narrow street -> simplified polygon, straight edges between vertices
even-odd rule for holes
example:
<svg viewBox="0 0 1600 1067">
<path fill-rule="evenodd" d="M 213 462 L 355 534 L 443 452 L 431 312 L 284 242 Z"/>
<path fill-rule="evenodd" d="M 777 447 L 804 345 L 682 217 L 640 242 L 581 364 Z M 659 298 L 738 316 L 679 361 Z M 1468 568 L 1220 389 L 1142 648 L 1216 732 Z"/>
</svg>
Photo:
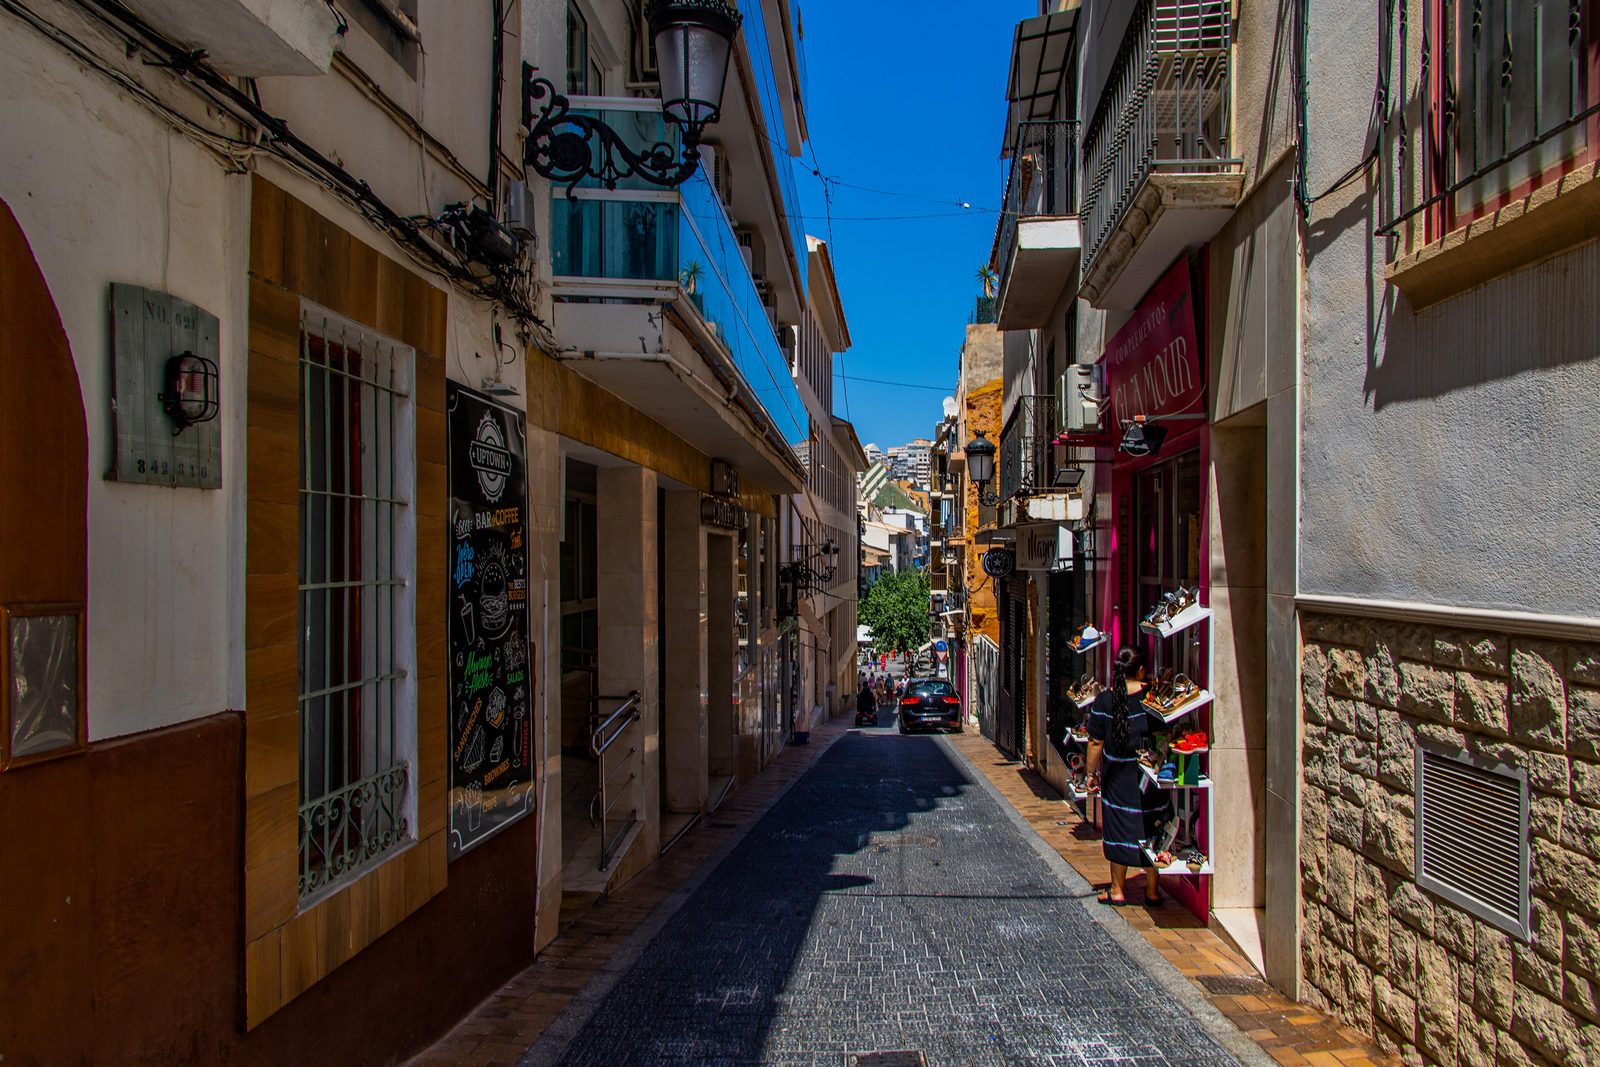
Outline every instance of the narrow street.
<svg viewBox="0 0 1600 1067">
<path fill-rule="evenodd" d="M 1237 1031 L 1210 1011 L 1211 1030 L 1190 1012 L 1206 1012 L 1203 999 L 1109 910 L 1095 905 L 1091 888 L 1046 848 L 943 738 L 903 737 L 882 726 L 841 737 L 662 924 L 647 924 L 624 951 L 610 981 L 598 976 L 522 1060 L 523 1064 L 841 1064 L 850 1053 L 921 1052 L 929 1064 L 1218 1064 L 1239 1062 L 1218 1043 Z"/>
</svg>

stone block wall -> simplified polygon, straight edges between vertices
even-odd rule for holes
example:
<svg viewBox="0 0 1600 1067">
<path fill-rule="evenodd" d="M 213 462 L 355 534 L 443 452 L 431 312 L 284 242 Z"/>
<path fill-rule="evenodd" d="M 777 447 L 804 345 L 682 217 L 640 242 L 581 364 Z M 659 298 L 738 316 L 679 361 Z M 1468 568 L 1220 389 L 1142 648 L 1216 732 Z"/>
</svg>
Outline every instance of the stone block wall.
<svg viewBox="0 0 1600 1067">
<path fill-rule="evenodd" d="M 1301 839 L 1303 997 L 1366 1031 L 1408 1064 L 1471 1067 L 1600 1064 L 1600 645 L 1328 615 L 1302 616 L 1303 789 Z M 1527 944 L 1414 884 L 1414 750 L 1420 737 L 1527 770 L 1531 785 L 1532 937 Z"/>
</svg>

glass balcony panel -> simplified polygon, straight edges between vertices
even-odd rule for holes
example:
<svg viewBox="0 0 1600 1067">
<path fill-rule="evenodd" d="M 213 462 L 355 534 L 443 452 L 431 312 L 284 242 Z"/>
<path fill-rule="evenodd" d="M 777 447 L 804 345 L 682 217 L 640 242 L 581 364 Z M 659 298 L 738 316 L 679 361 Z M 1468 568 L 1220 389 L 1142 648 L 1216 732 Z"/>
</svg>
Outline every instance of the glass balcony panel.
<svg viewBox="0 0 1600 1067">
<path fill-rule="evenodd" d="M 552 196 L 552 271 L 554 276 L 667 281 L 678 279 L 679 206 L 672 202 L 583 199 L 569 199 L 562 192 Z"/>
<path fill-rule="evenodd" d="M 733 361 L 787 443 L 793 446 L 808 440 L 808 421 L 789 366 L 722 205 L 704 174 L 699 172 L 680 189 L 683 211 L 680 238 L 680 285 L 732 355 Z"/>
<path fill-rule="evenodd" d="M 703 172 L 698 172 L 677 191 L 676 201 L 572 198 L 557 190 L 552 196 L 552 264 L 555 277 L 675 282 L 726 350 L 735 367 L 788 446 L 808 441 L 808 418 L 783 349 L 720 200 Z"/>
</svg>

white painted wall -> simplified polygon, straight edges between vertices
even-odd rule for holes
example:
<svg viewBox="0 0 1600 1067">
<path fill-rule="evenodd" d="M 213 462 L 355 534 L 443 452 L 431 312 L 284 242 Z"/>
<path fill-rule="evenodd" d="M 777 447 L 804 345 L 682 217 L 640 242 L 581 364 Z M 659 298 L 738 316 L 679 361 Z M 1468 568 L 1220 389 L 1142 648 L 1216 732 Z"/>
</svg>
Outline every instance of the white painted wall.
<svg viewBox="0 0 1600 1067">
<path fill-rule="evenodd" d="M 6 15 L 0 47 L 0 195 L 17 215 L 52 292 L 73 349 L 88 424 L 88 730 L 91 741 L 121 736 L 244 706 L 245 465 L 243 461 L 248 293 L 249 176 L 227 173 L 218 159 L 16 20 Z M 112 281 L 166 290 L 215 314 L 219 321 L 224 486 L 218 491 L 125 485 L 102 477 L 111 466 L 109 292 Z M 465 186 L 337 73 L 309 79 L 267 79 L 262 84 L 267 107 L 365 179 L 403 214 L 437 209 L 465 192 Z M 492 322 L 484 305 L 451 292 L 447 358 L 448 375 L 475 387 L 495 373 Z M 430 130 L 448 121 L 445 144 L 460 148 L 472 173 L 486 172 L 488 83 L 455 77 L 456 103 L 421 109 Z M 263 156 L 263 173 L 385 255 L 405 262 L 392 243 L 323 190 Z M 433 36 L 440 53 L 487 72 L 486 16 L 481 28 L 468 19 L 454 44 L 441 29 Z M 217 129 L 224 129 L 165 75 L 141 69 L 136 62 L 119 64 L 185 112 Z M 48 15 L 116 61 L 123 49 L 60 4 Z M 501 377 L 524 393 L 521 359 L 501 369 Z M 438 54 L 432 58 L 440 94 L 452 83 Z M 516 76 L 515 40 L 508 43 L 507 71 Z M 506 342 L 518 343 L 507 323 Z"/>
<path fill-rule="evenodd" d="M 1368 185 L 1358 181 L 1316 205 L 1310 222 L 1304 347 L 1301 590 L 1310 593 L 1592 617 L 1600 584 L 1600 444 L 1594 404 L 1600 393 L 1600 352 L 1594 341 L 1595 293 L 1600 290 L 1600 244 L 1592 243 L 1417 313 L 1381 279 L 1387 242 L 1371 237 L 1380 208 Z M 1347 3 L 1311 6 L 1310 187 L 1321 192 L 1361 154 L 1366 121 L 1348 102 L 1371 99 L 1376 58 L 1376 7 Z"/>
<path fill-rule="evenodd" d="M 0 194 L 17 216 L 53 294 L 76 360 L 88 427 L 88 730 L 91 741 L 131 733 L 243 705 L 243 614 L 229 609 L 243 594 L 243 420 L 227 416 L 243 410 L 248 178 L 226 176 L 215 160 L 8 15 L 0 35 L 0 144 Z M 111 465 L 109 286 L 116 281 L 166 290 L 218 316 L 223 420 L 223 488 L 219 491 L 134 485 L 104 480 Z"/>
</svg>

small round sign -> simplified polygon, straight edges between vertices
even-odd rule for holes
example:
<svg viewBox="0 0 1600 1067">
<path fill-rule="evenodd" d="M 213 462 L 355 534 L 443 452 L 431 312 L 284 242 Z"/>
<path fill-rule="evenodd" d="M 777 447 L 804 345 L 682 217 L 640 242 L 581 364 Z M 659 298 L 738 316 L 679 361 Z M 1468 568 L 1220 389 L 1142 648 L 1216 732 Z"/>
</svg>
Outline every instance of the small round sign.
<svg viewBox="0 0 1600 1067">
<path fill-rule="evenodd" d="M 1015 570 L 1015 553 L 1008 548 L 989 548 L 982 557 L 982 565 L 986 574 L 996 578 L 1008 577 Z"/>
</svg>

